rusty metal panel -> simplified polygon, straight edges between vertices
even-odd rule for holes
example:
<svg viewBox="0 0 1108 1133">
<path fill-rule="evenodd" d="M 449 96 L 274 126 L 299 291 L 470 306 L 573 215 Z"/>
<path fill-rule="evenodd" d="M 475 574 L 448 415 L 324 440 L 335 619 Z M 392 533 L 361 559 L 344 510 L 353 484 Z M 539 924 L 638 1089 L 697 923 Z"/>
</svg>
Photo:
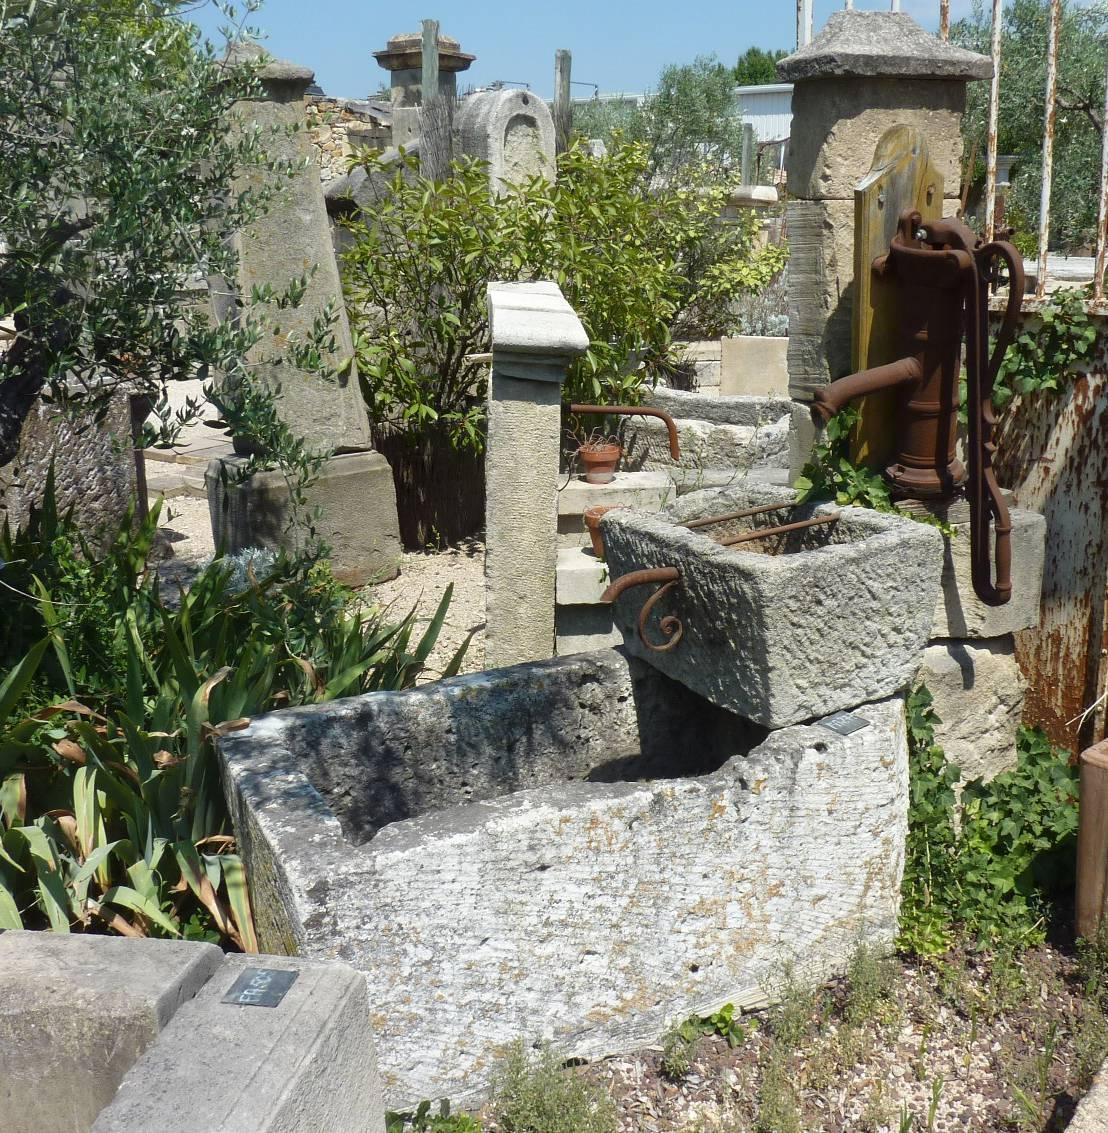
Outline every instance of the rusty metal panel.
<svg viewBox="0 0 1108 1133">
<path fill-rule="evenodd" d="M 1016 505 L 1043 513 L 1047 526 L 1040 625 L 1016 635 L 1016 656 L 1029 683 L 1024 721 L 1044 728 L 1054 741 L 1075 752 L 1105 736 L 1104 711 L 1092 713 L 1081 723 L 1081 715 L 1104 692 L 1105 592 L 1108 581 L 1108 363 L 1104 356 L 1105 337 L 1102 333 L 1092 373 L 1077 375 L 1057 397 L 1039 395 L 1014 400 L 999 425 L 996 463 L 1001 482 L 1014 490 Z M 1103 329 L 1108 329 L 1108 320 L 1100 320 Z"/>
</svg>

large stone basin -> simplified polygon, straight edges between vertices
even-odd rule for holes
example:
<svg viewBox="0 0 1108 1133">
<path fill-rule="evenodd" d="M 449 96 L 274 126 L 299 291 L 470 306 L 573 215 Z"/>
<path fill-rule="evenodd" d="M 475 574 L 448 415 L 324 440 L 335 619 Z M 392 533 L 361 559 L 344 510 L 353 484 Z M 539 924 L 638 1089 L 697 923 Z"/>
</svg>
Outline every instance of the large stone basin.
<svg viewBox="0 0 1108 1133">
<path fill-rule="evenodd" d="M 887 948 L 895 937 L 907 809 L 907 761 L 902 701 L 897 697 L 859 707 L 848 736 L 818 723 L 767 734 L 614 649 L 448 680 L 403 693 L 382 693 L 271 714 L 220 741 L 229 803 L 250 879 L 262 949 L 344 959 L 365 974 L 387 1104 L 398 1109 L 426 1097 L 472 1098 L 483 1093 L 497 1056 L 513 1041 L 551 1039 L 567 1054 L 591 1058 L 657 1041 L 671 1023 L 727 1002 L 754 1007 L 770 999 L 787 963 L 815 979 L 843 971 L 859 940 Z"/>
<path fill-rule="evenodd" d="M 681 582 L 660 601 L 645 631 L 655 644 L 666 644 L 656 619 L 672 613 L 683 625 L 683 639 L 667 652 L 652 651 L 640 638 L 637 619 L 656 585 L 629 590 L 615 602 L 615 621 L 630 651 L 715 704 L 768 727 L 778 728 L 890 695 L 909 683 L 930 633 L 943 562 L 943 540 L 937 528 L 898 515 L 835 505 L 802 505 L 697 531 L 680 525 L 688 521 L 795 498 L 795 491 L 747 482 L 741 486 L 689 493 L 659 514 L 612 510 L 601 522 L 611 579 L 641 569 L 673 565 L 681 571 Z M 717 536 L 838 511 L 838 522 L 733 547 L 724 547 L 707 533 Z"/>
</svg>

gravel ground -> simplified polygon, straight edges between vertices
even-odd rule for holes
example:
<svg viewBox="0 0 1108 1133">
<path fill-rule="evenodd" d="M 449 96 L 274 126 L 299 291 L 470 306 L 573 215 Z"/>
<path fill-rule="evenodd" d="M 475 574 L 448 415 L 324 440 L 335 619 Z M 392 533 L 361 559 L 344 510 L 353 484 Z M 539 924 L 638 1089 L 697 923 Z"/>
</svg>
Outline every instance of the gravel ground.
<svg viewBox="0 0 1108 1133">
<path fill-rule="evenodd" d="M 1014 960 L 959 955 L 923 964 L 903 958 L 871 963 L 856 992 L 845 979 L 810 997 L 792 996 L 786 1009 L 749 1017 L 744 1040 L 734 1050 L 719 1036 L 700 1038 L 687 1054 L 688 1070 L 676 1074 L 662 1047 L 649 1048 L 629 1057 L 609 1059 L 578 1071 L 609 1090 L 618 1103 L 621 1133 L 943 1133 L 1063 1130 L 1108 1050 L 1108 1021 L 1085 997 L 1074 957 L 1067 951 L 1043 945 Z"/>
<path fill-rule="evenodd" d="M 477 672 L 484 666 L 484 543 L 474 538 L 440 552 L 407 553 L 402 556 L 400 575 L 395 579 L 362 589 L 359 596 L 367 603 L 385 608 L 397 618 L 417 609 L 417 622 L 413 644 L 432 619 L 448 585 L 453 584 L 454 592 L 436 645 L 420 682 L 435 680 L 473 630 L 473 634 L 460 671 Z M 200 567 L 214 555 L 207 501 L 183 496 L 164 501 L 159 526 L 169 552 L 158 567 L 163 586 L 173 592 L 179 585 L 187 586 Z"/>
</svg>

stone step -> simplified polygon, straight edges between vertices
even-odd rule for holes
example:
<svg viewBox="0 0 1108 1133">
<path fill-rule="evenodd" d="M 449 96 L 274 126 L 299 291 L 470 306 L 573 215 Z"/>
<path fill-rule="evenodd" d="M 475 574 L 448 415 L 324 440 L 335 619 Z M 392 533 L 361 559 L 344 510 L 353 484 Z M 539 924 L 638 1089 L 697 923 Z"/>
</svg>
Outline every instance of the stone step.
<svg viewBox="0 0 1108 1133">
<path fill-rule="evenodd" d="M 608 565 L 603 561 L 597 559 L 590 548 L 578 547 L 559 547 L 556 571 L 556 602 L 559 606 L 597 604 L 609 580 Z"/>
<path fill-rule="evenodd" d="M 611 483 L 603 485 L 592 485 L 579 478 L 572 479 L 558 492 L 558 547 L 585 547 L 591 543 L 583 520 L 583 512 L 590 506 L 627 506 L 652 512 L 658 511 L 675 499 L 677 494 L 672 478 L 664 471 L 650 471 L 630 472 L 618 471 Z"/>
</svg>

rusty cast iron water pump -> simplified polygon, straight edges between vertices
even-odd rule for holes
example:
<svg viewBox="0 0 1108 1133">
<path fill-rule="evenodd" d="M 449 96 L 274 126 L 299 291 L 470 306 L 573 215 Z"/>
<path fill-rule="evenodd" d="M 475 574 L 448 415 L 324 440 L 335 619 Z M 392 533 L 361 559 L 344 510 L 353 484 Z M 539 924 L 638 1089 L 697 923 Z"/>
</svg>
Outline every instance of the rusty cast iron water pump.
<svg viewBox="0 0 1108 1133">
<path fill-rule="evenodd" d="M 896 459 L 884 470 L 896 497 L 923 500 L 951 499 L 964 490 L 970 507 L 972 580 L 975 593 L 986 605 L 1004 605 L 1011 597 L 1011 520 L 992 468 L 994 418 L 991 394 L 997 371 L 1016 330 L 1024 289 L 1022 258 L 1013 245 L 1004 241 L 984 243 L 962 222 L 954 218 L 923 222 L 919 211 L 904 211 L 888 252 L 874 261 L 873 271 L 895 286 L 900 359 L 841 378 L 814 394 L 813 414 L 826 421 L 853 399 L 882 390 L 896 389 Z M 955 454 L 962 338 L 966 339 L 968 472 Z M 1000 282 L 1002 264 L 1007 270 L 1009 293 L 1004 318 L 991 354 L 989 350 L 989 288 Z M 990 565 L 989 526 L 995 530 L 995 579 Z"/>
</svg>

